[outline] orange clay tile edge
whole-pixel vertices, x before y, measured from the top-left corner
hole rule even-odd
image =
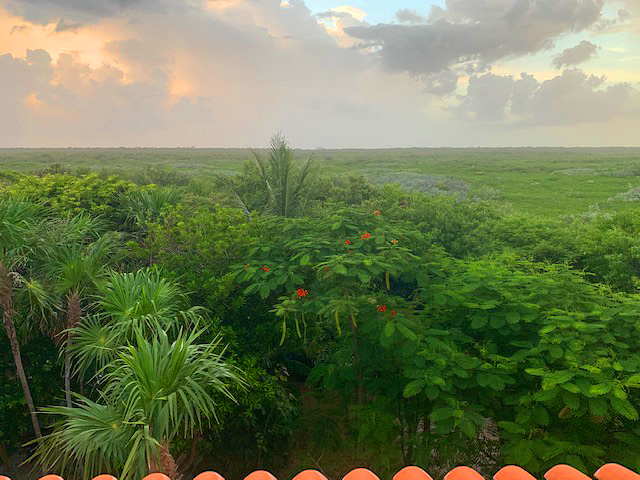
[[[640,474],[618,464],[611,463],[603,466],[591,477],[568,465],[556,465],[544,474],[544,480],[593,480],[640,480]],[[485,477],[470,467],[460,466],[453,469],[445,476],[445,480],[536,480],[536,478],[525,470],[515,465],[502,467],[491,479]],[[392,480],[432,480],[431,476],[420,467],[408,466],[399,471]],[[376,474],[365,468],[356,468],[344,476],[342,480],[380,480]],[[297,475],[291,480],[327,480],[326,476],[317,470],[305,470]],[[268,471],[259,470],[247,475],[244,480],[279,480]],[[193,480],[225,480],[221,474],[211,471],[207,471],[196,476]],[[161,473],[151,473],[141,480],[172,480]],[[64,480],[63,477],[53,474],[49,474],[34,480]],[[102,474],[91,480],[117,480],[117,477],[107,474]],[[0,475],[0,480],[11,480],[10,477]]]

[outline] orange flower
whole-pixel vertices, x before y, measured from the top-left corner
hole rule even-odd
[[[296,290],[297,295],[299,299],[304,297],[308,295],[308,290],[305,290],[304,288],[300,288]]]
[[[396,313],[394,309],[392,309],[391,314],[393,316],[395,316]]]
[[[270,268],[268,266],[264,265],[260,268],[265,272],[269,272],[270,270]]]
[[[398,244],[398,240],[397,239],[393,239],[392,241],[391,239],[391,243],[395,245]]]
[[[376,215],[381,215],[381,211],[379,210],[375,210],[374,213]]]
[[[371,234],[369,232],[365,232],[365,233],[361,235],[361,239],[365,240],[371,238]]]
[[[350,245],[353,243],[348,239],[344,241],[345,245]]]
[[[387,306],[385,305],[380,305],[376,307],[378,311],[383,313],[386,312],[387,308]]]

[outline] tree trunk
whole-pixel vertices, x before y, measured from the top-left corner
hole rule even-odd
[[[358,405],[364,405],[365,395],[364,382],[361,362],[360,355],[359,342],[356,323],[353,314],[351,314],[351,328],[353,347],[354,362],[355,364],[357,376],[357,383]]]
[[[71,388],[71,360],[72,336],[70,332],[67,332],[66,339],[64,374],[65,397],[67,407],[72,407]],[[67,304],[67,328],[72,328],[76,326],[82,314],[82,310],[80,298],[76,291],[68,295]]]
[[[12,351],[16,368],[16,372],[21,384],[26,403],[29,410],[34,431],[38,438],[42,437],[40,426],[38,421],[35,407],[23,365],[20,350],[18,339],[13,319],[12,292],[12,281],[9,273],[7,269],[4,265],[0,264],[0,294],[3,310],[3,320]]]
[[[72,339],[70,335],[67,338],[65,354],[64,373],[64,377],[65,399],[67,407],[72,407],[71,388],[71,358],[69,350],[72,346]]]
[[[178,474],[178,469],[175,460],[169,450],[169,442],[165,440],[161,444],[159,448],[159,456],[160,466],[163,473],[173,480],[179,480],[182,476]]]

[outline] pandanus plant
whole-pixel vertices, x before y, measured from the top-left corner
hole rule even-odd
[[[41,429],[37,418],[35,406],[22,360],[19,342],[14,320],[15,315],[14,306],[14,298],[17,288],[28,284],[17,282],[21,277],[21,272],[28,257],[28,246],[39,223],[39,212],[34,206],[23,202],[11,200],[1,200],[0,205],[0,302],[2,309],[3,321],[12,352],[16,369],[16,373],[22,388],[26,404],[29,410],[34,431],[37,437],[41,437]],[[39,290],[33,289],[34,294]]]
[[[100,286],[94,303],[98,313],[84,316],[76,326],[70,330],[74,340],[72,352],[75,373],[83,375],[91,371],[99,370],[115,359],[118,346],[133,342],[139,333],[149,337],[153,336],[158,327],[170,333],[180,328],[196,328],[201,322],[204,310],[200,307],[188,307],[187,298],[175,281],[163,278],[159,270],[154,268],[148,268],[129,273],[109,272]]]
[[[74,473],[83,478],[90,478],[101,471],[114,472],[121,480],[137,480],[152,472],[162,472],[174,480],[179,480],[178,467],[169,447],[175,437],[190,438],[206,424],[216,421],[217,400],[224,397],[234,399],[229,389],[233,385],[242,385],[241,372],[225,362],[219,336],[210,342],[198,343],[202,330],[187,334],[179,331],[174,341],[163,329],[158,329],[152,339],[147,339],[140,330],[132,344],[117,348],[115,360],[104,367],[101,372],[103,385],[99,402],[95,402],[78,395],[75,407],[49,407],[44,411],[60,418],[52,432],[37,442],[37,448],[32,458],[45,470]]]
[[[107,274],[107,266],[114,258],[115,244],[115,235],[105,234],[92,243],[85,244],[81,241],[71,241],[65,244],[54,245],[45,250],[47,254],[44,268],[56,294],[62,297],[61,308],[61,315],[64,319],[59,327],[59,335],[64,332],[64,385],[66,404],[70,408],[72,399],[71,392],[71,353],[73,342],[73,328],[77,326],[81,319],[90,295],[95,289],[97,285]]]

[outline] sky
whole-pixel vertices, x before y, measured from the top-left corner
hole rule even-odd
[[[640,0],[0,0],[0,147],[252,147],[266,145],[271,135],[281,131],[296,148],[464,147],[513,146],[640,146]]]

